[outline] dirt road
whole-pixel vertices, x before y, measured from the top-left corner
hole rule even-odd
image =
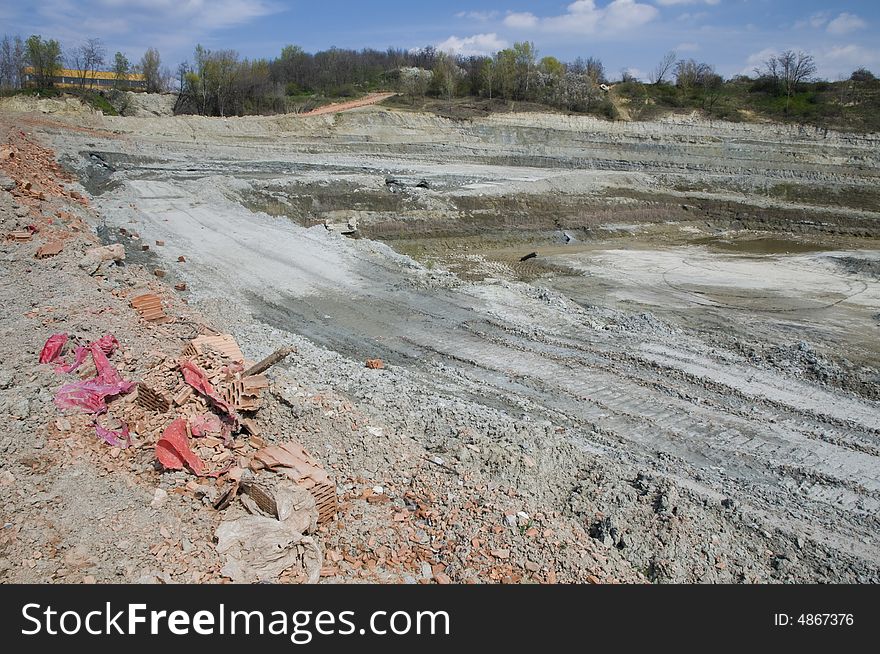
[[[353,109],[375,105],[395,95],[395,93],[371,93],[364,97],[359,99],[346,102],[334,103],[320,107],[311,111],[301,114],[303,116],[315,116],[339,113]]]

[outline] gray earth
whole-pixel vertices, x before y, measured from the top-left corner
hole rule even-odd
[[[138,243],[126,243],[129,257],[187,283],[189,307],[236,336],[247,356],[257,360],[282,345],[296,345],[298,354],[273,372],[275,399],[266,414],[281,435],[315,423],[319,457],[366,479],[408,480],[403,452],[422,452],[465,478],[477,475],[491,490],[510,489],[526,517],[540,512],[581,531],[618,579],[669,582],[880,582],[880,382],[877,177],[880,172],[880,136],[830,133],[792,127],[708,123],[692,117],[633,125],[557,115],[511,114],[464,122],[373,108],[335,116],[232,119],[89,117],[100,134],[45,127],[40,131],[93,197],[104,242],[116,240],[119,227],[165,243],[144,255]],[[356,440],[310,409],[304,399],[322,391],[344,398],[373,426],[372,439]],[[586,580],[575,553],[557,556],[572,581]],[[322,226],[357,218],[360,238],[347,238]],[[448,511],[466,501],[451,484],[444,505]],[[468,578],[457,550],[450,554],[449,571]],[[379,373],[363,368],[367,358],[383,358],[387,369]],[[446,526],[467,542],[468,523]],[[527,544],[513,556],[535,557]]]

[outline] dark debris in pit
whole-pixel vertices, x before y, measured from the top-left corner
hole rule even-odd
[[[854,274],[862,274],[876,279],[880,279],[880,259],[871,259],[847,256],[836,256],[831,258],[839,266],[848,272]]]
[[[180,277],[176,275],[172,265],[164,261],[159,257],[154,248],[159,246],[144,241],[137,233],[126,228],[104,224],[97,227],[96,231],[100,240],[103,245],[120,244],[124,247],[126,256],[124,265],[133,266],[140,266],[162,279],[171,287],[177,287],[178,293],[183,293],[186,289],[186,285]],[[178,263],[185,263],[185,259]]]

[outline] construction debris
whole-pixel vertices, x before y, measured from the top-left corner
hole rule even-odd
[[[333,519],[338,509],[335,485],[321,465],[298,443],[290,441],[282,445],[270,445],[258,451],[254,456],[249,467],[255,471],[266,469],[279,473],[310,492],[315,499],[319,514],[319,524],[323,524]]]
[[[244,356],[234,338],[228,334],[222,334],[214,336],[200,336],[192,340],[183,352],[183,357],[197,357],[205,355],[208,350],[214,350],[234,363],[244,363]]]
[[[60,240],[52,240],[40,246],[35,253],[35,257],[38,259],[43,259],[55,256],[62,252],[64,246],[64,242]]]
[[[293,570],[300,581],[311,584],[318,583],[323,563],[323,555],[315,540],[292,529],[283,522],[259,516],[246,516],[236,520],[221,523],[216,532],[217,552],[226,556],[226,563],[220,572],[237,583],[273,582],[284,573]]]
[[[242,504],[253,514],[222,523],[216,531],[217,551],[226,556],[226,564],[220,571],[237,583],[253,583],[263,581],[274,581],[285,572],[302,582],[317,584],[323,564],[323,554],[311,534],[317,532],[318,512],[314,498],[307,490],[291,482],[279,481],[266,485],[256,481],[248,472],[242,476],[240,485],[245,494],[241,496]]]
[[[197,365],[191,361],[186,359],[181,359],[179,365],[185,381],[191,387],[207,399],[229,419],[237,425],[239,421],[239,418],[232,403],[228,402],[213,386],[206,373]]]
[[[144,409],[161,413],[167,413],[171,406],[171,401],[163,394],[154,390],[144,383],[139,383],[137,389],[137,394],[136,401]]]
[[[18,242],[26,242],[31,240],[33,236],[32,232],[25,230],[16,230],[11,232],[8,236],[9,239]]]
[[[108,412],[107,400],[111,398],[130,393],[136,386],[134,382],[123,380],[120,374],[110,363],[107,356],[112,354],[119,346],[118,340],[110,333],[86,346],[78,346],[75,350],[73,363],[68,364],[61,358],[61,354],[69,339],[68,334],[55,334],[47,340],[40,354],[39,361],[44,364],[56,363],[55,371],[60,374],[75,372],[90,353],[97,373],[94,378],[74,382],[63,385],[57,392],[54,401],[57,407],[63,410],[74,410],[95,415],[94,426],[97,434],[112,446],[127,447],[130,442],[129,429],[124,422],[118,430],[107,429],[98,422],[98,417]]]
[[[267,357],[244,372],[243,376],[247,377],[261,374],[267,371],[268,369],[284,360],[288,356],[296,351],[295,348],[285,347],[277,350],[272,354]]]
[[[156,445],[155,450],[156,457],[160,464],[167,470],[182,470],[186,467],[197,476],[216,476],[222,473],[217,472],[206,475],[204,471],[205,465],[204,461],[192,451],[187,433],[187,423],[185,419],[177,418],[165,430]]]
[[[269,386],[268,379],[262,375],[255,375],[232,381],[227,392],[226,397],[228,404],[240,411],[252,412],[258,410],[261,405],[260,398],[261,392]]]
[[[79,267],[91,275],[98,273],[108,264],[121,262],[125,260],[125,253],[123,245],[118,243],[110,245],[94,247],[86,250],[83,257],[79,263]]]
[[[326,221],[324,223],[324,227],[331,232],[337,232],[343,235],[352,235],[358,233],[358,222],[357,218],[352,218],[343,223],[334,223]]]
[[[252,436],[260,437],[261,431],[255,420],[251,418],[244,418],[241,422],[241,426],[246,432]]]
[[[159,323],[169,322],[169,318],[165,313],[163,308],[161,299],[156,294],[148,293],[133,298],[130,302],[130,306],[136,310],[145,321]]]

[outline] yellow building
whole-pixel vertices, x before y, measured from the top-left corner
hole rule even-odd
[[[60,69],[52,79],[53,86],[59,88],[85,88],[94,90],[109,89],[117,85],[116,73],[101,71],[87,71],[68,69]],[[136,90],[144,90],[146,86],[146,80],[142,74],[131,73],[125,76],[121,87]],[[26,67],[24,71],[24,84],[33,87],[36,83],[36,75],[33,67]]]

